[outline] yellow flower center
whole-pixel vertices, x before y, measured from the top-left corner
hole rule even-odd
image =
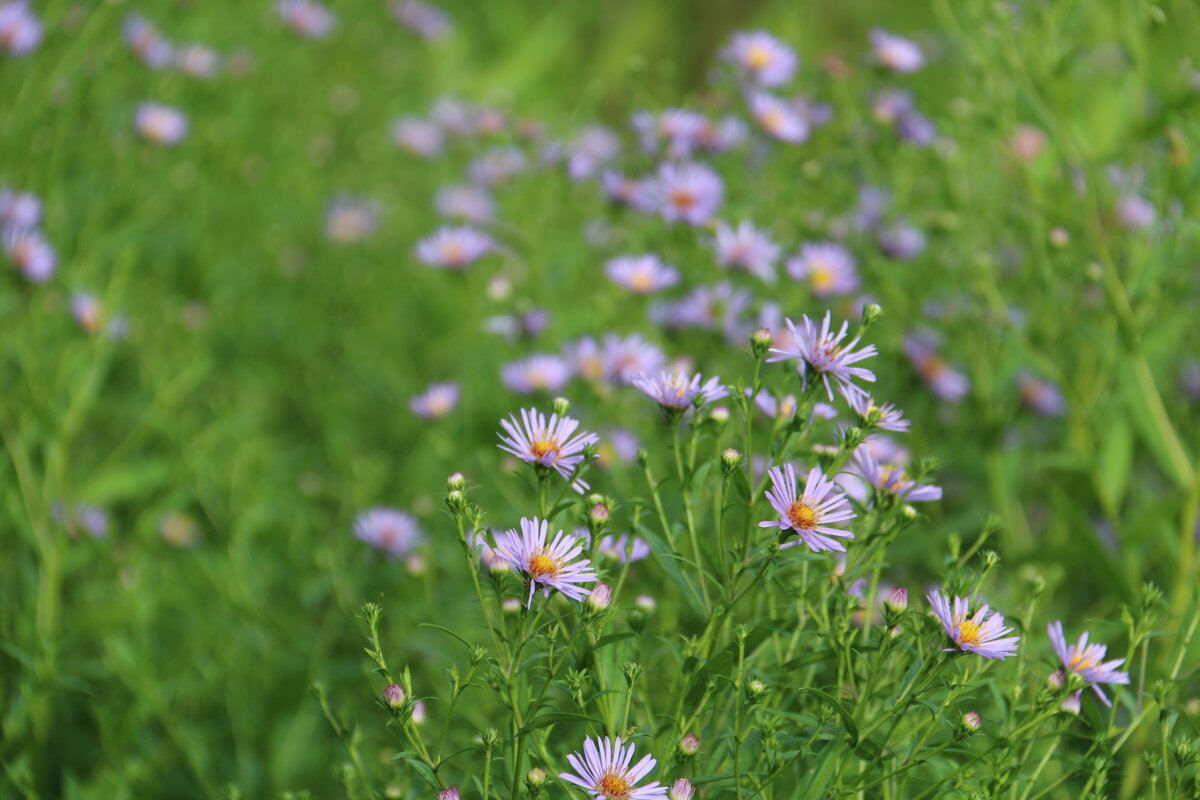
[[[640,271],[633,274],[629,280],[630,287],[636,291],[643,292],[649,291],[653,285],[653,276],[647,271]]]
[[[758,120],[766,131],[773,134],[777,134],[782,128],[785,120],[785,116],[780,108],[771,108],[761,113]]]
[[[457,264],[462,262],[465,258],[465,250],[460,242],[456,241],[449,241],[442,244],[440,249],[442,258],[445,262],[452,264]]]
[[[596,783],[596,791],[603,795],[608,800],[623,800],[629,797],[631,788],[629,782],[623,777],[617,774],[611,773],[607,773]]]
[[[788,510],[788,518],[794,528],[806,530],[811,530],[815,528],[818,520],[817,513],[814,508],[802,499],[792,504]]]
[[[530,450],[538,459],[543,459],[548,455],[552,455],[556,458],[560,451],[560,446],[556,441],[547,439],[538,439],[532,443]]]
[[[822,265],[814,265],[810,272],[810,283],[813,289],[817,291],[826,291],[832,288],[834,281],[834,272],[828,268]]]
[[[761,70],[767,67],[772,61],[772,53],[767,47],[757,44],[748,48],[745,55],[746,62],[749,67],[756,70]]]
[[[1076,653],[1071,659],[1069,666],[1070,670],[1076,672],[1087,669],[1093,668],[1099,664],[1099,660],[1092,655],[1083,653]]]
[[[558,573],[561,567],[562,562],[543,553],[534,554],[529,560],[528,565],[528,570],[534,578],[555,577]]]
[[[958,640],[960,644],[968,644],[974,646],[979,646],[981,639],[981,627],[979,624],[965,620],[958,624],[959,634]]]

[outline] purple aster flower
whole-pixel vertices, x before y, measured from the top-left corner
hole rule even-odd
[[[110,526],[109,514],[100,506],[83,504],[76,507],[74,517],[76,524],[93,539],[103,539],[107,537]]]
[[[657,764],[656,760],[648,754],[633,766],[629,766],[634,756],[634,743],[624,748],[621,737],[613,739],[585,738],[582,757],[577,753],[568,754],[567,759],[574,771],[561,773],[559,777],[586,790],[593,800],[648,800],[667,797],[667,787],[654,782],[641,787],[636,786]]]
[[[494,246],[493,238],[469,226],[447,227],[441,228],[431,236],[420,241],[416,247],[416,257],[428,266],[459,270],[466,267],[491,251]]]
[[[507,435],[500,434],[501,443],[499,447],[526,462],[557,471],[564,479],[570,480],[583,460],[585,448],[598,443],[599,438],[596,434],[587,432],[575,433],[579,425],[578,421],[570,417],[553,414],[547,419],[544,414],[534,409],[522,409],[520,422],[513,416],[499,423]],[[572,485],[580,494],[589,487],[585,482],[575,479]]]
[[[927,386],[942,400],[956,403],[962,400],[970,390],[970,379],[950,366],[938,355],[935,339],[927,335],[915,334],[907,337],[904,342],[904,349],[915,369]]]
[[[752,296],[748,291],[734,288],[728,281],[711,286],[699,286],[675,303],[653,305],[650,310],[653,321],[671,328],[699,327],[709,331],[722,326],[731,339],[745,340],[741,330],[737,329],[740,314],[751,304]]]
[[[12,2],[0,3],[0,49],[12,56],[24,56],[37,47],[42,40],[44,32],[43,24],[33,13],[25,0],[13,0]]]
[[[816,242],[801,245],[798,255],[785,263],[788,274],[797,281],[807,281],[813,294],[821,298],[849,294],[858,289],[859,281],[855,268],[856,262],[854,256],[842,245],[831,242]]]
[[[468,136],[475,132],[476,128],[474,121],[476,111],[471,105],[455,97],[441,97],[434,104],[430,111],[430,115],[433,121],[442,128],[460,136]]]
[[[594,337],[586,336],[575,342],[564,345],[564,354],[572,369],[575,374],[587,380],[595,382],[604,382],[609,376],[601,347]]]
[[[789,318],[786,323],[792,335],[794,349],[771,348],[772,355],[767,361],[798,359],[800,370],[806,381],[808,368],[819,374],[826,387],[828,398],[832,401],[834,384],[845,397],[864,391],[852,382],[856,378],[874,383],[875,377],[870,370],[852,365],[877,354],[875,345],[869,345],[859,350],[854,349],[860,340],[859,336],[845,344],[841,344],[847,335],[848,322],[844,322],[837,333],[833,334],[830,327],[831,315],[827,312],[819,329],[806,314],[802,318],[803,327],[799,331]]]
[[[666,356],[660,348],[646,340],[638,334],[621,337],[614,334],[607,334],[604,339],[603,357],[603,374],[609,379],[624,384],[632,383],[639,375],[660,370],[666,361]]]
[[[703,225],[717,212],[722,202],[723,184],[717,173],[705,165],[693,163],[676,164],[666,163],[660,167],[655,185],[660,213],[666,222],[683,221],[693,225]]]
[[[910,422],[903,418],[903,413],[891,403],[876,405],[870,395],[863,393],[847,398],[848,403],[853,410],[865,424],[870,424],[879,429],[897,432],[908,432],[910,428]]]
[[[374,202],[349,195],[340,195],[332,198],[326,209],[324,228],[326,237],[332,241],[342,244],[351,244],[361,242],[374,233],[378,225],[378,212]]]
[[[780,545],[782,549],[804,543],[817,552],[828,550],[844,551],[846,547],[833,537],[854,538],[853,533],[830,524],[844,522],[857,516],[851,509],[849,501],[833,482],[815,467],[809,471],[803,493],[798,496],[795,472],[791,464],[786,464],[781,468],[777,466],[768,470],[773,487],[765,493],[768,501],[779,515],[779,519],[759,522],[760,528],[776,527],[783,531],[792,530],[798,538]]]
[[[705,120],[703,127],[696,133],[696,144],[705,151],[713,153],[725,152],[736,148],[746,140],[748,133],[746,123],[739,117],[729,115],[717,120]]]
[[[880,249],[888,258],[905,261],[913,259],[925,250],[926,240],[925,234],[921,230],[906,223],[898,223],[887,228],[879,230],[876,237]]]
[[[1124,664],[1124,659],[1104,661],[1107,649],[1105,645],[1096,643],[1089,644],[1089,634],[1085,630],[1076,644],[1068,645],[1065,640],[1061,620],[1048,625],[1048,633],[1056,654],[1066,670],[1079,676],[1092,687],[1097,695],[1105,705],[1111,707],[1111,703],[1098,684],[1129,684],[1129,674],[1115,669]]]
[[[82,330],[90,334],[95,333],[100,330],[103,320],[103,310],[99,299],[92,294],[85,292],[76,292],[71,297],[69,306],[71,315]]]
[[[1016,379],[1019,393],[1022,401],[1037,413],[1044,416],[1063,416],[1067,410],[1066,400],[1055,383],[1048,380],[1039,378],[1028,372],[1020,372]]]
[[[778,140],[791,143],[800,143],[806,141],[810,134],[809,125],[795,108],[786,102],[766,92],[756,91],[749,95],[748,102],[751,113],[765,133]]]
[[[636,111],[631,119],[631,125],[639,139],[641,149],[649,155],[658,152],[661,144],[665,141],[667,155],[672,158],[679,159],[688,157],[707,122],[706,118],[697,112],[686,109],[667,109],[657,115],[649,111]]]
[[[1153,225],[1157,217],[1156,208],[1147,200],[1136,193],[1128,193],[1119,198],[1116,209],[1118,219],[1123,228],[1134,230],[1144,229]]]
[[[427,40],[438,40],[448,35],[452,31],[451,19],[445,11],[434,5],[416,0],[399,0],[392,4],[392,13],[397,22]]]
[[[919,146],[928,146],[936,140],[936,128],[933,122],[927,117],[915,111],[909,111],[898,118],[896,125],[896,133],[903,140]]]
[[[335,16],[321,4],[313,0],[279,0],[277,7],[278,12],[282,20],[297,32],[309,38],[317,39],[326,37],[332,30],[336,22]]]
[[[797,69],[799,60],[794,51],[777,39],[764,31],[735,33],[731,42],[722,53],[723,58],[737,67],[740,73],[762,86],[779,86],[790,81]]]
[[[55,271],[57,260],[56,254],[52,246],[40,230],[10,227],[4,230],[2,239],[4,252],[11,265],[33,283],[43,283],[50,279]]]
[[[622,564],[635,562],[645,558],[652,552],[649,544],[639,537],[633,537],[631,542],[629,534],[623,532],[620,536],[606,535],[599,542],[598,549],[600,553],[617,561]]]
[[[622,256],[609,260],[605,266],[606,275],[614,282],[638,294],[647,294],[657,292],[675,285],[681,280],[679,270],[672,266],[665,264],[657,255],[645,254],[634,256]]]
[[[880,28],[873,28],[870,35],[875,61],[881,66],[894,72],[905,74],[917,71],[924,65],[924,55],[916,43]]]
[[[723,266],[739,268],[750,272],[768,283],[774,282],[775,276],[774,265],[780,254],[780,249],[765,232],[756,228],[747,221],[743,221],[736,229],[723,222],[718,222],[714,244],[717,263]]]
[[[616,428],[607,431],[600,445],[598,456],[598,463],[602,466],[608,467],[617,460],[628,463],[634,460],[640,447],[640,442],[635,434],[627,429]]]
[[[977,654],[987,658],[1003,660],[1015,654],[1020,636],[1005,637],[1012,629],[1005,626],[1003,616],[997,613],[988,614],[990,608],[984,604],[974,615],[970,617],[968,600],[957,596],[953,598],[953,605],[935,589],[929,592],[927,598],[931,604],[948,637],[954,642],[957,648],[947,648],[945,652],[952,652],[957,649]]]
[[[436,208],[442,216],[459,218],[475,223],[486,223],[492,221],[495,215],[495,204],[489,193],[481,187],[470,185],[444,187],[438,191],[436,198]]]
[[[673,373],[663,370],[656,377],[649,374],[643,374],[633,379],[632,384],[639,390],[656,401],[662,408],[680,410],[691,408],[697,399],[704,405],[726,396],[727,392],[721,384],[719,377],[715,376],[702,384],[702,376],[699,372],[689,378],[685,373]]]
[[[602,191],[609,200],[645,213],[654,212],[656,199],[653,180],[636,180],[607,169],[603,174],[601,180]]]
[[[485,186],[492,187],[506,183],[525,170],[527,163],[524,155],[518,148],[505,146],[492,149],[473,161],[468,167],[468,173],[472,182]]]
[[[912,93],[908,90],[896,89],[886,89],[874,95],[871,102],[871,110],[873,118],[878,122],[888,125],[892,125],[905,115],[914,110],[915,105]]]
[[[562,388],[571,378],[571,369],[567,362],[559,356],[548,354],[535,354],[524,359],[506,364],[501,369],[501,380],[507,388],[517,393],[554,392]]]
[[[393,141],[400,148],[412,154],[427,157],[438,155],[443,151],[445,144],[445,135],[443,129],[436,122],[416,117],[405,117],[396,120],[392,126],[391,133]]]
[[[929,484],[918,484],[907,477],[903,467],[894,463],[880,463],[870,448],[860,445],[854,453],[852,461],[856,469],[856,474],[878,491],[885,492],[905,502],[926,502],[940,500],[942,496],[942,488]]]
[[[455,382],[431,383],[422,394],[414,396],[410,399],[410,409],[417,415],[426,418],[441,418],[451,413],[458,404],[460,393],[459,385]]]
[[[167,105],[148,101],[139,105],[135,115],[135,125],[140,135],[145,139],[154,143],[169,146],[177,144],[185,138],[188,132],[189,124],[187,116],[177,109]]]
[[[604,126],[594,125],[583,128],[570,145],[567,158],[568,175],[573,180],[580,180],[593,176],[601,168],[615,159],[620,154],[620,140],[614,132]]]
[[[405,512],[390,508],[374,508],[359,514],[354,523],[353,528],[355,536],[364,542],[385,552],[393,557],[400,558],[408,554],[423,538],[423,534],[415,518]]]
[[[548,598],[551,589],[555,589],[574,601],[581,601],[588,593],[580,584],[595,582],[598,578],[588,559],[575,560],[583,550],[582,544],[578,539],[559,530],[552,541],[547,543],[549,522],[535,518],[520,518],[520,532],[510,528],[497,543],[496,554],[517,570],[526,574],[529,580],[528,609],[539,584]]]
[[[170,42],[160,34],[156,26],[140,14],[135,12],[127,16],[123,24],[123,35],[126,43],[144,63],[154,69],[160,69],[174,63],[174,49]]]
[[[5,187],[0,187],[0,229],[21,229],[25,230],[36,228],[42,220],[42,204],[39,198],[32,193],[14,191]]]
[[[540,309],[533,309],[523,314],[512,314],[489,317],[484,320],[484,330],[488,332],[501,335],[510,341],[522,336],[532,338],[542,331],[549,322],[550,316],[547,311]]]
[[[215,51],[208,47],[200,44],[190,44],[181,47],[175,55],[175,65],[184,73],[195,78],[213,78],[220,69],[220,57]]]

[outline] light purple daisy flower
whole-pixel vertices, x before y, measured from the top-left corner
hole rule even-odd
[[[33,193],[15,191],[4,187],[0,187],[0,229],[31,229],[37,227],[41,221],[43,210],[41,200]]]
[[[598,452],[598,463],[604,467],[608,467],[617,461],[628,463],[634,460],[641,445],[636,435],[631,431],[621,428],[614,428],[606,432]]]
[[[807,282],[813,295],[822,298],[850,294],[857,290],[859,281],[855,268],[855,258],[845,247],[832,241],[801,244],[798,256],[787,261],[786,268],[790,276],[796,280]]]
[[[188,132],[189,124],[187,116],[178,109],[164,104],[146,101],[139,105],[135,115],[135,125],[140,135],[145,139],[154,143],[169,146],[177,144],[185,138]]]
[[[655,185],[660,213],[666,222],[684,221],[692,225],[704,225],[718,210],[722,202],[723,184],[717,173],[705,165],[693,163],[674,164],[665,162],[659,169]]]
[[[620,173],[610,170],[606,170],[601,177],[601,187],[606,198],[615,203],[627,206],[641,212],[646,213],[652,212],[655,207],[655,194],[653,180],[640,180],[629,178]]]
[[[807,140],[810,134],[809,126],[801,114],[790,104],[768,93],[759,91],[752,94],[747,98],[751,113],[765,133],[778,140],[790,143],[801,143]]]
[[[374,202],[350,195],[338,195],[331,199],[326,209],[324,224],[325,235],[329,239],[340,244],[351,244],[363,241],[374,233],[378,225],[378,212]]]
[[[395,120],[391,129],[392,140],[400,148],[415,155],[430,157],[440,154],[445,147],[445,135],[442,127],[433,121],[415,117],[406,117]]]
[[[489,193],[481,187],[470,185],[442,187],[438,192],[436,198],[436,208],[442,216],[460,218],[475,223],[486,223],[492,221],[495,215],[495,204]]]
[[[673,373],[663,370],[656,376],[643,374],[633,379],[632,384],[639,390],[656,401],[662,408],[681,410],[691,408],[697,398],[704,405],[726,396],[727,392],[720,382],[719,377],[715,376],[702,384],[702,374],[696,373],[689,378],[685,373]]]
[[[900,139],[919,146],[929,146],[935,141],[937,133],[936,126],[928,117],[916,111],[909,111],[899,117],[896,123],[896,133]]]
[[[410,398],[410,409],[417,415],[426,418],[442,418],[451,413],[458,404],[460,393],[459,385],[455,382],[431,383],[423,393]]]
[[[571,368],[563,358],[550,354],[536,354],[523,359],[505,364],[501,371],[501,380],[507,388],[517,393],[554,392],[562,388],[571,378]]]
[[[1039,378],[1029,372],[1022,372],[1017,375],[1016,381],[1021,400],[1038,414],[1045,416],[1063,416],[1067,410],[1066,401],[1058,387],[1054,382]]]
[[[656,255],[645,254],[633,256],[622,256],[609,260],[605,266],[605,274],[614,282],[637,294],[647,294],[657,292],[675,285],[680,281],[680,273],[678,269],[665,263]]]
[[[833,400],[834,384],[845,398],[864,391],[852,382],[856,378],[874,383],[875,377],[870,370],[852,365],[877,354],[875,345],[869,345],[856,351],[855,346],[860,342],[860,336],[842,345],[847,335],[848,322],[844,322],[837,333],[833,334],[830,327],[831,315],[827,312],[819,329],[807,315],[802,316],[802,328],[798,330],[790,319],[785,320],[791,334],[794,347],[789,349],[771,348],[772,355],[767,361],[800,360],[799,368],[806,381],[809,368],[818,374],[825,384],[829,401]]]
[[[52,246],[40,230],[9,227],[3,231],[3,248],[6,256],[13,267],[32,283],[44,283],[53,276],[57,262],[57,256]]]
[[[870,35],[874,59],[881,66],[896,73],[907,74],[919,70],[925,63],[924,55],[918,45],[912,41],[877,27],[871,30]]]
[[[103,310],[99,299],[93,294],[85,292],[76,292],[71,296],[69,306],[71,315],[82,330],[90,334],[95,333],[100,330],[103,320]]]
[[[876,240],[880,249],[887,258],[904,261],[910,260],[921,254],[926,246],[926,238],[924,233],[919,229],[907,223],[900,222],[879,230],[876,235]]]
[[[775,279],[774,265],[780,254],[780,249],[763,230],[758,229],[747,221],[743,221],[735,228],[723,222],[718,223],[714,245],[717,263],[723,266],[743,269],[772,284]]]
[[[623,533],[619,536],[607,535],[599,541],[598,548],[600,553],[617,561],[622,564],[635,562],[645,558],[652,552],[649,544],[639,537],[633,537],[631,543],[629,533]]]
[[[590,381],[597,382],[605,381],[609,376],[601,346],[594,337],[586,336],[576,341],[564,345],[564,355],[576,375]]]
[[[419,260],[431,267],[459,270],[466,267],[491,251],[495,245],[492,237],[470,226],[451,227],[446,225],[416,245],[416,255]]]
[[[580,584],[595,582],[598,578],[587,558],[575,560],[584,549],[580,540],[559,530],[552,541],[547,543],[549,522],[535,518],[520,518],[521,532],[509,528],[497,542],[496,554],[517,570],[526,574],[530,582],[527,608],[531,606],[534,594],[540,584],[545,597],[549,597],[551,589],[555,589],[574,601],[581,601],[588,593]]]
[[[907,337],[904,342],[904,350],[917,372],[925,383],[940,399],[956,403],[962,400],[970,390],[970,381],[968,377],[949,366],[938,354],[936,341],[928,335],[915,334]]]
[[[170,42],[160,34],[156,26],[140,14],[135,12],[127,16],[123,23],[123,34],[125,42],[144,63],[154,69],[161,69],[168,66],[174,62],[174,49]]]
[[[1121,196],[1117,202],[1116,211],[1117,218],[1122,226],[1127,229],[1136,230],[1148,228],[1153,225],[1157,217],[1157,212],[1152,203],[1135,193],[1129,192]]]
[[[12,56],[24,56],[33,50],[41,43],[44,32],[43,23],[37,18],[24,0],[13,0],[12,2],[0,3],[0,49]]]
[[[725,152],[736,148],[746,140],[748,133],[747,125],[740,117],[728,115],[718,120],[705,120],[705,124],[696,135],[696,142],[699,147],[708,152],[715,153]]]
[[[452,97],[441,97],[435,102],[430,111],[430,115],[434,122],[446,130],[460,136],[468,136],[475,132],[476,128],[474,120],[477,111],[470,104],[458,98]]]
[[[417,0],[399,0],[392,4],[392,12],[397,22],[427,40],[438,40],[448,35],[452,29],[451,20],[448,14],[439,7]]]
[[[604,376],[619,383],[628,384],[640,375],[660,370],[667,360],[664,352],[658,347],[637,334],[622,337],[610,333],[605,336],[602,356]]]
[[[874,420],[872,424],[879,429],[897,432],[908,432],[910,428],[910,422],[903,418],[903,412],[890,402],[877,406],[869,394],[861,393],[847,398],[848,404],[864,423]]]
[[[491,149],[469,164],[468,173],[472,182],[485,186],[494,187],[508,182],[526,169],[527,163],[524,154],[515,147],[506,146]]]
[[[593,125],[582,129],[569,146],[567,161],[568,176],[573,180],[580,180],[591,177],[601,168],[615,159],[620,153],[620,139],[613,131],[603,126]]]
[[[957,596],[953,598],[953,604],[934,589],[928,593],[927,598],[931,604],[948,637],[954,642],[956,648],[946,648],[944,652],[952,652],[956,649],[977,654],[987,658],[1003,660],[1015,654],[1020,637],[1015,636],[1005,637],[1012,629],[1004,626],[1004,617],[997,612],[990,614],[988,605],[982,606],[972,617],[969,613],[969,600]]]
[[[515,416],[499,422],[505,433],[499,434],[501,441],[499,447],[526,462],[557,471],[564,479],[570,480],[583,460],[585,447],[599,443],[597,434],[586,432],[575,433],[580,422],[570,417],[553,414],[547,419],[545,415],[535,409],[522,409],[520,423]],[[572,487],[581,493],[588,488],[588,484],[576,478]]]
[[[915,105],[912,93],[908,90],[896,89],[886,89],[872,96],[871,105],[872,117],[878,122],[888,125],[894,124],[904,115],[914,110]]]
[[[636,112],[631,116],[631,126],[638,136],[641,149],[648,154],[657,153],[661,143],[665,142],[667,156],[677,159],[685,158],[690,155],[694,145],[707,121],[703,115],[690,109],[665,109],[660,115],[644,110]]]
[[[220,56],[212,49],[202,44],[189,44],[180,48],[175,57],[175,63],[181,72],[193,77],[206,79],[214,77],[220,69]]]
[[[794,51],[782,42],[764,31],[737,32],[721,55],[725,60],[734,64],[740,72],[762,86],[779,86],[790,81],[797,69],[799,61]]]
[[[860,445],[855,451],[852,460],[856,468],[856,474],[877,490],[891,494],[906,502],[926,502],[940,500],[943,493],[940,487],[930,484],[918,484],[907,476],[903,467],[895,463],[882,463],[878,461],[871,448]]]
[[[297,32],[309,38],[317,39],[326,37],[332,30],[336,22],[335,16],[324,6],[314,0],[279,0],[277,10],[282,20]]]
[[[759,527],[776,527],[783,531],[793,530],[798,538],[780,545],[782,549],[804,543],[817,552],[828,550],[845,551],[845,546],[832,537],[854,538],[854,534],[841,528],[833,527],[829,524],[843,522],[857,516],[851,509],[849,501],[831,480],[815,467],[809,471],[803,493],[798,496],[795,472],[791,464],[786,464],[781,468],[777,466],[768,470],[773,487],[765,493],[771,505],[780,516],[778,520],[760,521]]]
[[[359,514],[354,523],[353,530],[356,537],[368,544],[381,550],[396,558],[405,557],[423,538],[423,534],[415,518],[405,512],[390,508],[374,508]]]
[[[1089,644],[1089,634],[1085,631],[1080,637],[1077,643],[1070,645],[1066,644],[1061,620],[1048,625],[1048,633],[1055,651],[1066,671],[1080,676],[1090,686],[1105,705],[1111,707],[1111,703],[1098,684],[1129,684],[1129,674],[1115,669],[1124,664],[1124,659],[1104,661],[1107,649],[1105,645],[1096,643]]]
[[[624,748],[621,737],[613,739],[585,738],[582,757],[577,753],[568,754],[567,759],[575,773],[561,772],[559,777],[586,790],[593,800],[650,800],[654,798],[667,798],[668,788],[655,782],[640,787],[636,786],[658,763],[648,754],[631,767],[635,746],[631,743]]]
[[[743,289],[735,289],[727,280],[712,286],[699,286],[677,302],[653,305],[650,310],[651,320],[671,328],[699,327],[708,330],[723,327],[727,334],[739,333],[729,338],[745,339],[738,327],[739,315],[753,302],[751,293]]]

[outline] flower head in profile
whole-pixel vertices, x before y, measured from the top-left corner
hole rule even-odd
[[[323,38],[331,32],[336,22],[334,15],[324,6],[314,0],[279,0],[277,7],[278,12],[282,20],[293,29],[304,36],[316,39]]]
[[[779,40],[764,31],[738,32],[723,52],[723,58],[737,67],[742,74],[762,86],[779,86],[791,80],[798,66],[798,59],[794,51]]]
[[[1022,402],[1038,414],[1045,416],[1063,416],[1067,410],[1066,400],[1057,385],[1052,381],[1040,378],[1028,372],[1020,372],[1016,378],[1017,386]]]
[[[778,140],[790,143],[800,143],[808,140],[810,133],[810,126],[803,116],[789,103],[767,92],[755,91],[748,98],[750,112],[765,133]]]
[[[970,381],[968,377],[953,368],[940,357],[936,341],[930,335],[914,334],[904,340],[904,350],[919,375],[927,385],[940,399],[956,403],[962,400],[970,390]]]
[[[856,474],[878,491],[885,492],[907,502],[924,502],[940,500],[943,493],[940,487],[929,484],[918,484],[907,476],[903,467],[894,463],[880,463],[872,451],[871,447],[860,445],[855,451],[852,461],[856,470]]]
[[[618,536],[606,535],[598,542],[598,549],[600,553],[623,564],[638,561],[645,558],[652,552],[648,543],[639,537],[630,538],[629,533],[623,533]]]
[[[622,256],[609,260],[605,266],[605,274],[614,282],[637,294],[647,294],[657,292],[675,285],[681,280],[679,270],[663,262],[658,256],[650,254],[631,256]]]
[[[909,432],[911,423],[903,417],[903,412],[891,403],[884,403],[878,406],[870,395],[863,393],[859,393],[847,398],[848,403],[857,416],[865,423],[880,429],[896,432]]]
[[[499,422],[502,428],[500,448],[526,462],[540,467],[554,470],[567,480],[574,480],[572,485],[580,494],[589,487],[586,483],[574,477],[584,457],[584,448],[599,443],[599,438],[596,434],[587,432],[576,433],[580,423],[571,417],[551,414],[549,418],[535,409],[521,409],[519,422],[515,415]]]
[[[523,359],[505,364],[501,370],[501,381],[510,390],[518,393],[529,394],[540,392],[554,392],[560,389],[570,380],[572,373],[571,368],[566,360],[556,355],[548,354],[535,354]]]
[[[43,23],[34,14],[25,0],[12,0],[0,4],[0,50],[14,56],[24,56],[37,47],[42,40],[44,32]]]
[[[416,247],[416,255],[419,260],[432,267],[459,270],[463,269],[491,251],[494,247],[493,239],[488,235],[468,226],[442,227],[432,235],[420,241]]]
[[[1004,626],[1004,617],[995,611],[989,615],[989,607],[985,605],[970,616],[968,599],[954,596],[952,602],[935,590],[926,595],[947,635],[955,643],[955,648],[947,648],[945,652],[952,652],[956,649],[977,654],[987,658],[1003,660],[1015,653],[1020,636],[1007,636],[1012,629]]]
[[[682,221],[692,225],[701,225],[707,223],[720,207],[723,195],[723,182],[716,172],[704,164],[690,163],[677,164],[667,163],[660,167],[655,183],[659,211],[665,221],[670,222]]]
[[[832,402],[834,385],[846,398],[864,391],[852,382],[857,379],[873,382],[876,378],[870,370],[852,365],[877,354],[877,348],[872,344],[855,351],[860,337],[843,344],[843,340],[847,337],[848,323],[844,322],[836,334],[831,331],[831,317],[828,311],[819,327],[806,315],[802,317],[802,326],[798,329],[789,318],[786,323],[791,334],[791,347],[787,349],[771,348],[769,362],[796,359],[800,360],[800,368],[807,380],[807,370],[811,369],[822,379],[827,390],[828,397]]]
[[[34,283],[44,283],[53,276],[57,262],[57,257],[53,247],[40,230],[14,227],[7,227],[3,233],[3,249],[8,260],[14,269],[23,274],[25,278]]]
[[[589,592],[579,584],[595,582],[598,578],[588,559],[577,559],[584,546],[574,535],[568,535],[560,530],[548,544],[549,522],[536,518],[520,520],[520,532],[514,529],[507,530],[497,543],[496,554],[511,565],[514,569],[527,575],[530,583],[527,607],[531,605],[533,596],[539,586],[544,590],[544,596],[549,597],[551,589],[556,589],[574,601],[581,601]]]
[[[154,102],[144,102],[138,107],[135,117],[135,125],[140,135],[145,139],[154,143],[168,146],[177,144],[185,138],[188,132],[189,124],[187,116],[174,107]]]
[[[1076,643],[1068,645],[1065,639],[1061,620],[1048,625],[1048,633],[1055,651],[1065,670],[1078,676],[1090,685],[1104,704],[1111,707],[1111,703],[1098,684],[1129,684],[1129,673],[1116,670],[1124,664],[1124,659],[1104,661],[1107,649],[1105,645],[1097,643],[1089,643],[1089,634],[1084,632]]]
[[[622,739],[618,737],[614,739],[585,738],[582,756],[578,753],[568,754],[567,759],[575,773],[566,772],[559,774],[560,778],[582,788],[589,793],[592,800],[647,800],[667,797],[667,788],[655,782],[640,787],[636,786],[658,764],[652,756],[646,755],[632,767],[635,744],[623,745]]]
[[[685,373],[673,373],[663,370],[656,376],[643,374],[633,379],[632,383],[635,387],[654,400],[665,409],[684,410],[692,407],[697,400],[703,405],[726,396],[727,392],[720,382],[719,377],[715,376],[704,382],[701,373],[696,373],[690,377]]]
[[[454,410],[458,403],[460,393],[459,384],[455,382],[431,383],[424,392],[411,398],[410,403],[411,410],[420,417],[429,418],[440,418],[444,417]]]
[[[735,228],[723,222],[718,223],[714,243],[714,248],[717,262],[722,266],[743,269],[771,284],[775,279],[775,263],[780,254],[780,249],[763,230],[757,228],[748,221],[743,221]]]
[[[870,33],[874,59],[879,65],[894,72],[905,74],[917,71],[924,65],[924,54],[915,42],[891,33],[881,28],[874,28]]]
[[[859,288],[859,281],[855,268],[855,258],[846,248],[839,244],[828,242],[817,242],[802,245],[797,256],[789,260],[786,265],[789,275],[796,280],[807,282],[813,295],[820,298],[850,294]]]
[[[415,518],[405,512],[390,508],[374,508],[359,514],[354,523],[353,529],[355,536],[366,543],[386,552],[391,556],[399,558],[408,554],[423,538],[423,534]]]
[[[816,467],[809,471],[803,492],[798,495],[795,472],[791,464],[785,464],[782,468],[777,466],[769,470],[772,488],[766,492],[767,499],[779,515],[779,519],[759,522],[760,527],[777,527],[782,531],[793,530],[798,538],[781,545],[781,549],[804,543],[817,552],[828,550],[845,551],[844,545],[831,537],[854,538],[854,534],[842,528],[832,527],[830,523],[840,523],[855,517],[847,497]]]

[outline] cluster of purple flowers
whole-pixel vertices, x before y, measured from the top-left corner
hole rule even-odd
[[[222,66],[222,59],[219,53],[206,45],[195,43],[177,45],[161,33],[155,24],[139,13],[134,12],[127,16],[123,24],[123,33],[126,44],[145,64],[156,70],[174,68],[191,77],[207,79],[217,76]]]
[[[33,194],[0,187],[0,236],[2,236],[4,253],[12,267],[32,283],[44,283],[53,276],[57,263],[56,252],[41,229],[43,206],[40,198]]]

